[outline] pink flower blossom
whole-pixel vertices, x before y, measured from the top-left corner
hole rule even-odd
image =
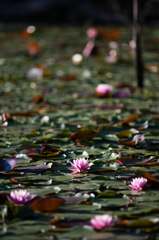
[[[108,84],[99,84],[96,88],[96,92],[100,94],[100,95],[104,95],[108,94],[112,92],[112,86]]]
[[[105,215],[97,215],[93,218],[90,220],[90,221],[92,228],[99,229],[107,228],[111,226],[113,224],[112,220],[112,216],[108,214],[103,214]]]
[[[129,186],[134,190],[140,190],[144,187],[147,182],[147,179],[142,177],[137,177],[139,178],[134,178],[131,182],[131,184]]]
[[[89,159],[81,158],[80,158],[72,161],[74,162],[72,164],[70,161],[70,165],[71,164],[73,168],[67,168],[72,171],[73,171],[73,173],[81,172],[86,173],[86,169],[87,170],[94,164],[92,163],[91,163],[87,160]]]
[[[96,29],[94,28],[89,28],[86,33],[87,33],[87,37],[90,39],[95,39],[97,37],[98,33]]]
[[[11,191],[10,195],[6,197],[8,198],[8,200],[13,202],[16,204],[14,205],[24,204],[30,201],[35,197],[37,196],[35,194],[31,194],[28,192],[26,191],[28,190],[18,190],[20,191],[14,190],[16,191]]]

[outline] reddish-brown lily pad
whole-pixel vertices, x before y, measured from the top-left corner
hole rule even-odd
[[[44,212],[50,212],[54,211],[59,207],[64,204],[64,200],[60,198],[53,198],[49,197],[51,198],[47,197],[49,198],[41,198],[37,200],[34,201],[30,206],[31,209],[35,211]]]
[[[81,139],[85,138],[92,139],[98,135],[103,128],[104,126],[104,124],[100,125],[97,131],[95,130],[86,129],[75,132],[71,134],[70,139],[71,140]]]
[[[129,147],[133,147],[138,145],[145,140],[145,139],[144,135],[140,134],[136,135],[135,135],[133,139],[130,141],[118,141],[118,143]]]

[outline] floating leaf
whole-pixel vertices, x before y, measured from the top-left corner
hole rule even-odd
[[[28,51],[31,56],[34,56],[40,53],[41,49],[40,45],[35,41],[31,40],[33,41],[29,41],[27,45],[27,47]]]
[[[149,161],[151,161],[157,157],[158,156],[151,156],[148,158],[133,158],[131,157],[127,158],[129,157],[124,157],[120,158],[120,161],[125,165],[131,166],[138,165],[143,166],[147,166]]]
[[[41,198],[37,200],[33,201],[33,202],[30,206],[31,209],[35,211],[44,212],[50,212],[54,211],[59,207],[64,204],[64,200],[60,198],[53,198],[49,197],[51,198],[47,197],[49,198]]]
[[[138,115],[133,115],[129,117],[122,121],[118,121],[110,123],[111,127],[112,125],[116,125],[120,127],[124,126],[128,127],[132,127],[128,125],[130,124],[129,123],[136,120],[137,118],[138,120]]]
[[[159,64],[148,64],[146,67],[147,70],[153,72],[159,72]]]
[[[26,38],[27,38],[32,34],[28,32],[27,29],[24,29],[20,34],[21,37],[25,39]]]
[[[146,172],[142,172],[142,177],[147,178],[149,181],[150,179],[151,187],[155,188],[159,188],[159,180],[155,177],[150,174],[151,173]]]
[[[59,150],[58,152],[46,154],[40,153],[33,153],[27,154],[28,156],[34,159],[35,158],[40,158],[45,159],[46,158],[50,158],[60,155],[61,152]]]
[[[130,137],[131,133],[130,129],[126,130],[120,132],[115,135],[120,138]]]
[[[78,196],[73,197],[75,196],[60,196],[65,200],[65,204],[80,204],[82,202],[86,201],[89,197],[90,196],[76,197]]]
[[[105,29],[101,27],[97,27],[99,28],[96,28],[98,35],[99,36],[107,40],[114,40],[120,38],[121,34],[119,30],[115,28]]]
[[[117,89],[122,89],[126,88],[130,90],[132,92],[136,91],[135,90],[135,89],[132,85],[124,83],[118,83],[116,86]]]
[[[120,153],[106,153],[102,156],[104,157],[106,161],[115,160],[118,158],[120,158],[121,154],[120,156]]]
[[[133,141],[118,141],[118,143],[129,147],[133,147],[138,145],[145,140],[145,139],[144,135],[140,134],[136,135],[135,135],[132,140]]]
[[[61,76],[60,81],[67,82],[71,81],[76,79],[78,77],[74,74],[70,74],[64,77],[62,77]]]
[[[37,149],[29,148],[25,149],[31,152],[32,152],[34,153],[29,153],[26,155],[34,159],[35,158],[50,158],[60,155],[61,153],[65,153],[66,151],[61,149],[57,149],[57,148],[46,145],[43,145],[41,149]]]
[[[81,139],[86,138],[92,139],[98,135],[103,128],[105,126],[103,125],[104,124],[100,125],[97,131],[88,129],[81,130],[71,134],[70,139],[71,140]]]
[[[131,93],[129,89],[124,89],[120,91],[113,94],[112,97],[117,98],[129,98],[131,95]]]
[[[19,167],[15,168],[15,170],[24,172],[28,172],[39,173],[43,172],[49,169],[51,169],[51,168],[53,164],[54,163],[48,163],[50,164],[42,163],[44,164],[40,164],[35,166]]]
[[[14,168],[14,167],[17,163],[19,160],[18,158],[11,158],[4,160],[0,160],[0,171],[8,171]]]
[[[140,219],[136,220],[128,224],[128,227],[133,228],[147,228],[155,226],[156,224],[151,221],[147,219]]]
[[[33,26],[28,26],[27,28],[22,31],[21,31],[20,35],[22,39],[23,38],[24,39],[29,37],[35,32],[36,28]]]
[[[55,218],[51,220],[50,220],[49,224],[53,226],[55,226],[59,228],[67,228],[71,226],[69,224],[66,220]]]
[[[35,103],[39,103],[44,101],[44,99],[43,95],[39,95],[35,97],[31,100]]]
[[[42,149],[41,147],[41,151],[42,153],[49,152],[58,152],[59,151],[64,153],[67,151],[60,149],[50,146],[46,145],[43,145]]]
[[[129,117],[124,120],[123,123],[129,123],[137,119],[138,119],[138,115],[133,115]]]
[[[10,113],[10,116],[21,116],[30,117],[34,116],[34,112],[30,111],[26,112],[18,112]]]
[[[103,192],[98,195],[97,194],[97,198],[110,198],[117,195],[118,194],[114,191],[112,190],[108,190],[104,192]]]

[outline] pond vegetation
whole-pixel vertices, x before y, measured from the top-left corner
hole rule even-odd
[[[1,25],[0,38],[0,132],[0,223],[0,238],[6,240],[21,238],[26,239],[81,239],[85,240],[102,239],[121,239],[142,240],[159,239],[159,125],[159,84],[158,80],[159,74],[159,30],[155,28],[143,27],[141,42],[144,64],[144,82],[145,88],[141,91],[136,88],[135,76],[133,64],[134,54],[131,26],[117,28],[113,26],[97,29],[98,36],[91,38],[88,34],[86,27],[48,26],[26,29],[19,25]],[[88,49],[83,55],[86,45]],[[94,43],[88,45],[90,41]]]

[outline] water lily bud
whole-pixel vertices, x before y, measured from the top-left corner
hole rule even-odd
[[[83,56],[80,54],[76,54],[72,56],[72,60],[73,64],[77,65],[81,63],[83,59]]]
[[[35,32],[36,28],[35,26],[28,26],[27,28],[27,32],[31,34],[31,33]]]
[[[95,39],[97,37],[98,33],[96,29],[94,28],[89,28],[86,33],[88,38],[91,39]]]
[[[103,96],[104,95],[106,95],[112,92],[112,88],[113,89],[111,85],[107,84],[99,84],[96,88],[96,92]]]

